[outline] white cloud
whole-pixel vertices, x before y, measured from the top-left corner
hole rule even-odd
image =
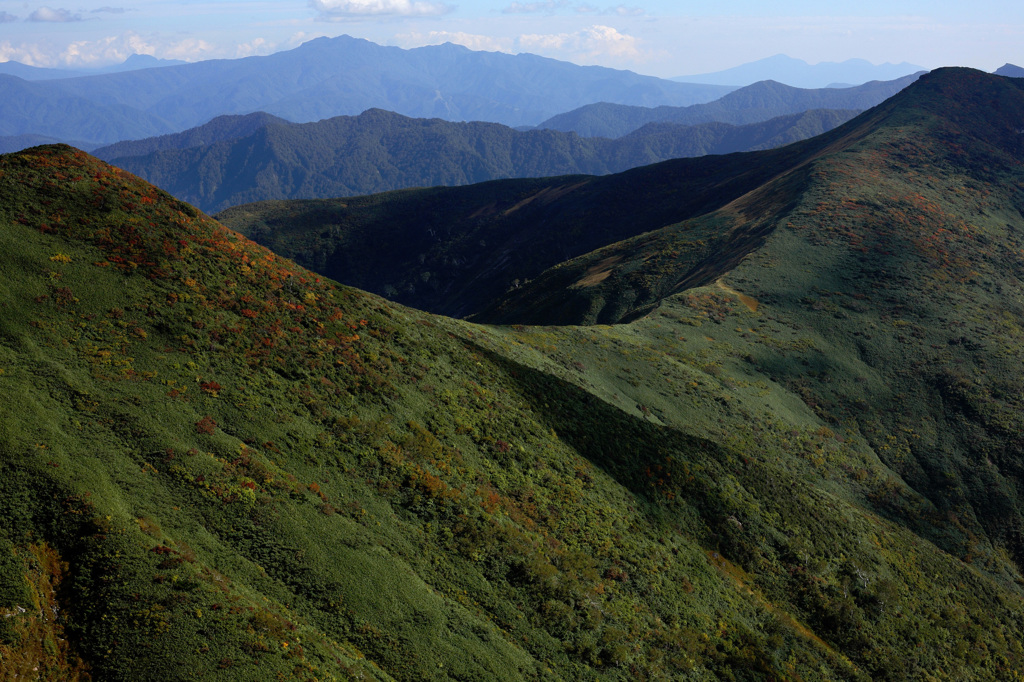
[[[17,21],[19,18],[4,11],[0,11],[0,23],[8,23]]]
[[[298,31],[290,36],[282,45],[282,49],[290,49],[312,40],[323,37],[330,37],[325,33],[311,33],[303,31]]]
[[[276,50],[276,45],[270,43],[265,39],[261,37],[245,43],[239,44],[236,48],[235,53],[238,58],[258,55],[264,55],[269,54]]]
[[[375,16],[434,16],[444,14],[452,11],[452,7],[443,3],[424,0],[311,0],[312,7],[318,11],[323,18],[334,19]]]
[[[122,62],[134,54],[144,54],[166,59],[176,59],[191,61],[231,55],[221,48],[199,39],[171,39],[158,36],[147,38],[133,32],[128,32],[118,36],[109,36],[92,40],[75,41],[63,47],[56,47],[27,43],[13,45],[8,41],[0,42],[0,61],[14,60],[32,66],[82,68],[98,67]]]
[[[579,58],[592,59],[602,57],[636,60],[642,59],[644,55],[639,48],[637,38],[620,32],[613,27],[594,25],[582,30],[571,33],[547,34],[533,34],[523,35],[518,38],[518,46],[525,50],[557,51],[570,53]]]
[[[559,10],[569,9],[577,14],[583,14],[614,15],[631,17],[644,15],[645,11],[639,8],[620,5],[603,9],[594,5],[585,2],[573,4],[567,0],[544,0],[532,2],[513,2],[501,11],[505,14],[514,14],[555,13]]]
[[[193,62],[223,56],[224,50],[220,47],[201,39],[190,38],[184,40],[163,43],[157,46],[155,56],[165,59],[173,59]]]
[[[93,13],[103,13],[118,14],[122,14],[128,11],[126,8],[120,7],[115,7],[106,6],[91,10]]]
[[[522,14],[544,12],[551,12],[569,6],[568,0],[548,0],[541,2],[528,2],[526,3],[514,2],[501,11],[506,14]]]
[[[0,44],[0,61],[16,61],[31,66],[38,66],[42,67],[55,65],[53,61],[49,55],[37,45],[20,45],[14,46],[9,41],[5,41]]]
[[[633,17],[644,16],[646,13],[644,9],[637,7],[628,7],[624,5],[620,5],[611,9],[611,13],[621,16]]]
[[[513,52],[514,40],[510,38],[499,38],[462,32],[432,31],[426,34],[415,32],[394,36],[407,47],[413,47],[427,45],[436,45],[446,43],[452,43],[464,46],[472,50],[481,51],[504,52]]]
[[[154,55],[155,50],[154,46],[132,32],[121,36],[112,36],[94,40],[85,40],[73,42],[67,46],[58,58],[60,63],[67,66],[80,66],[89,67],[122,62],[133,54],[141,54]]]
[[[57,23],[82,21],[82,17],[65,9],[54,9],[49,7],[43,6],[32,12],[28,17],[27,21],[38,22],[50,22]]]

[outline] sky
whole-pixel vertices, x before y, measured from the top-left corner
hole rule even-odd
[[[859,58],[878,64],[906,62],[927,68],[956,65],[991,71],[1008,62],[1024,66],[1024,3],[1017,1],[863,0],[853,3],[829,3],[798,0],[697,2],[690,0],[636,0],[621,5],[598,0],[228,0],[140,0],[127,4],[114,0],[0,0],[0,61],[13,60],[42,67],[89,68],[119,63],[135,53],[188,61],[263,55],[292,48],[314,37],[348,35],[402,48],[453,42],[478,50],[534,53],[579,64],[608,66],[666,78],[713,72],[781,53],[813,64]]]

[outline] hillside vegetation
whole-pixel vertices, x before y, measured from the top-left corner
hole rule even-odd
[[[138,179],[69,147],[43,147],[0,158],[0,400],[0,516],[0,663],[20,676],[35,668],[50,679],[595,679],[1010,680],[1024,673],[1020,488],[1021,304],[1010,288],[1022,273],[1021,88],[1013,81],[962,69],[936,72],[899,98],[838,130],[810,157],[780,150],[713,160],[704,172],[720,188],[701,204],[678,180],[679,161],[642,170],[662,205],[685,199],[692,218],[675,229],[681,255],[706,235],[731,248],[746,219],[764,224],[716,279],[667,296],[647,315],[617,326],[485,326],[411,310],[322,278],[250,242]],[[658,259],[661,240],[618,243],[608,231],[604,248],[616,249],[579,289],[636,276],[644,248],[651,279],[676,278]],[[407,202],[444,195],[405,191],[393,196]],[[487,207],[499,182],[474,189]],[[761,159],[744,175],[729,164]]]
[[[858,112],[825,110],[807,111],[744,127],[714,122],[693,127],[655,123],[621,139],[586,138],[551,130],[522,132],[496,123],[457,123],[434,119],[414,119],[381,110],[370,110],[356,117],[337,117],[309,124],[294,124],[262,114],[239,117],[221,117],[200,128],[160,138],[115,144],[95,151],[95,155],[137,175],[204,210],[214,212],[241,204],[264,200],[343,197],[414,187],[465,185],[503,178],[541,177],[580,173],[601,175],[668,159],[775,147],[820,134],[848,120]]]

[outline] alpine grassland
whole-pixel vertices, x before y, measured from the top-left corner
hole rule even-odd
[[[139,179],[67,146],[39,147],[0,157],[0,667],[6,679],[151,680],[386,679],[405,680],[1015,680],[1024,675],[1024,506],[1022,502],[1024,203],[1024,93],[1020,82],[967,70],[940,70],[820,139],[773,151],[710,160],[705,198],[698,198],[698,159],[659,167],[691,174],[655,182],[659,165],[599,180],[535,181],[513,205],[545,216],[549,233],[568,223],[593,245],[551,263],[507,231],[496,257],[535,268],[529,282],[488,284],[469,321],[411,309],[331,280],[269,251]],[[488,186],[407,192],[349,203],[344,215],[363,230],[386,214],[407,216],[376,235],[403,255],[394,271],[409,282],[443,249],[488,240],[488,223],[467,220],[467,237],[450,232],[420,261],[405,234],[430,239],[431,204],[415,207],[417,195],[500,221],[510,190]],[[288,234],[325,247],[348,223],[326,232],[308,211],[287,233],[284,205],[241,210],[276,247]],[[584,192],[647,206],[644,221],[586,230],[575,210]],[[648,178],[647,195],[614,180]]]

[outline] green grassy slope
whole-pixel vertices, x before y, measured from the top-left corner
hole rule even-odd
[[[629,326],[606,329],[493,330],[493,347],[503,353],[524,353],[522,361],[570,381],[630,413],[723,443],[740,442],[742,452],[763,451],[767,437],[812,414],[818,426],[863,453],[863,461],[835,456],[822,444],[802,444],[798,427],[776,444],[781,459],[804,456],[833,487],[966,565],[1016,591],[1024,558],[1021,543],[1021,412],[1019,303],[1024,199],[1020,171],[1024,102],[1017,82],[967,70],[942,70],[830,136],[830,142],[796,168],[719,211],[605,248],[558,267],[517,290],[491,320],[510,322],[600,321],[601,310],[613,321],[649,314]],[[843,583],[828,562],[807,573],[822,585]],[[928,643],[943,635],[916,620]],[[936,625],[948,617],[918,614]],[[758,386],[752,405],[742,395]],[[863,576],[864,586],[885,575]]]
[[[795,622],[734,582],[745,575],[712,551],[719,545],[703,516],[724,508],[731,453],[702,439],[652,427],[551,376],[530,370],[478,347],[472,331],[332,285],[254,246],[146,185],[69,148],[41,148],[3,158],[3,400],[3,606],[2,659],[5,671],[40,667],[53,678],[91,675],[94,679],[291,678],[506,679],[661,676],[686,670],[785,674],[824,666],[848,677],[854,668]],[[649,467],[697,468],[692,504],[671,484],[648,488]],[[599,424],[607,436],[603,445],[589,442]],[[621,451],[605,447],[612,437],[622,439]]]
[[[763,457],[634,415],[551,372],[533,370],[517,352],[500,353],[484,329],[399,309],[357,292],[338,288],[253,246],[149,187],[68,148],[45,148],[3,158],[3,395],[3,605],[2,660],[5,671],[42,667],[50,677],[109,679],[234,679],[366,677],[409,679],[635,678],[692,672],[727,677],[862,677],[900,665],[913,643],[892,624],[917,604],[909,581],[922,570],[942,578],[924,590],[933,599],[954,583],[971,587],[956,600],[955,619],[984,618],[985,627],[914,660],[923,666],[970,673],[1015,664],[1015,649],[988,626],[1019,632],[1008,587],[953,560],[857,503],[827,490],[809,467],[769,440]],[[792,437],[859,462],[867,458],[829,435],[809,412],[790,399]],[[800,564],[836,561],[835,587],[801,575]],[[848,642],[844,612],[888,624]],[[960,655],[976,638],[1004,658],[979,661]],[[921,559],[889,569],[895,548],[916,547]],[[888,581],[856,586],[859,569]],[[882,632],[889,649],[866,653]],[[778,501],[770,492],[781,486],[795,494]]]
[[[865,142],[810,164],[783,224],[718,286],[698,287],[666,299],[653,315],[616,327],[490,327],[419,313],[329,282],[265,251],[140,181],[67,147],[43,148],[1,158],[0,381],[5,418],[0,424],[0,585],[0,670],[42,668],[53,678],[138,679],[394,678],[399,679],[1012,679],[1024,671],[1022,583],[1012,521],[1015,450],[1014,298],[995,296],[995,273],[1017,271],[1011,251],[982,254],[960,239],[952,256],[982,264],[963,289],[936,286],[915,302],[899,272],[940,277],[926,249],[928,222],[901,228],[907,242],[859,242],[836,227],[893,240],[872,217],[830,196],[918,182],[884,164],[929,163],[896,135],[887,157]],[[978,233],[992,240],[1015,221],[1014,155],[998,152],[1010,129],[995,121],[975,129],[970,156],[998,181],[957,195]],[[960,80],[932,80],[935,102],[967,92],[1016,115],[1016,94],[968,72]],[[953,295],[965,322],[990,337],[938,340],[950,307],[940,295]],[[864,255],[878,272],[866,279],[851,264]],[[967,375],[932,383],[953,368]],[[952,145],[944,162],[962,168]],[[988,281],[994,295],[976,299]]]

